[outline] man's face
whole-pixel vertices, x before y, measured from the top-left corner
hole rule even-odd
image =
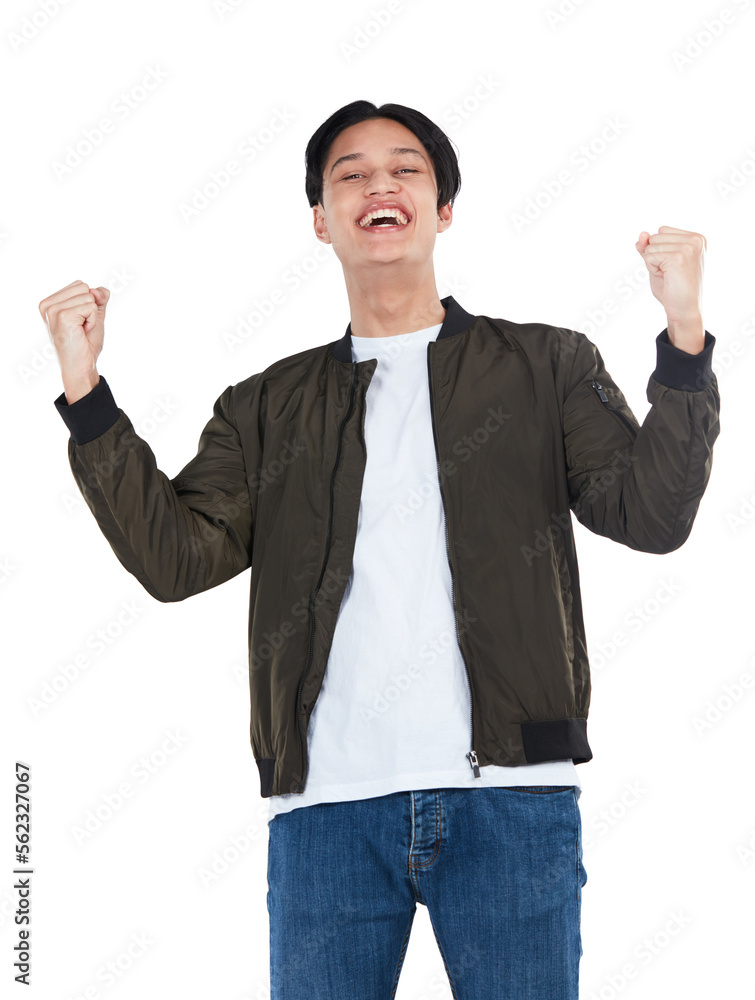
[[[432,161],[426,149],[409,129],[391,119],[371,119],[344,129],[333,142],[323,171],[323,191],[321,203],[314,207],[314,229],[319,240],[330,244],[344,267],[397,262],[424,263],[432,256],[436,234],[445,230],[451,224],[452,212],[450,205],[437,209],[437,187]],[[382,206],[393,207],[403,214],[397,219],[391,218],[388,223],[359,224],[368,211]],[[360,154],[346,161],[340,158]],[[395,152],[402,149],[416,152]]]

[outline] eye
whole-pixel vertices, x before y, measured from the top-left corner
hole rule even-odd
[[[410,172],[415,173],[419,172],[418,170],[411,168],[399,168],[396,172]],[[358,173],[353,173],[342,178],[342,180],[347,180],[353,177],[363,176]]]

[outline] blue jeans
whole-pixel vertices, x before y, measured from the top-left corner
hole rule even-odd
[[[271,1000],[392,1000],[395,996],[417,903],[426,905],[455,1000],[578,1000],[578,973],[582,950],[580,928],[582,888],[588,878],[582,862],[581,814],[573,785],[410,790],[353,801],[314,804],[277,815],[269,822],[267,903],[270,921]]]

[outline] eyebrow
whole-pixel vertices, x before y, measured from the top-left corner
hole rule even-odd
[[[408,155],[413,154],[425,160],[425,156],[418,150],[407,147],[394,147],[388,150],[391,155]],[[331,176],[337,165],[345,161],[350,161],[364,159],[366,154],[360,153],[351,153],[338,158],[333,165],[331,169]]]

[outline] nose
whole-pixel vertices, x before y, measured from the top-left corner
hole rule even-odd
[[[397,184],[396,178],[393,178],[386,170],[377,170],[374,175],[370,187],[370,197],[383,192],[395,191]]]

